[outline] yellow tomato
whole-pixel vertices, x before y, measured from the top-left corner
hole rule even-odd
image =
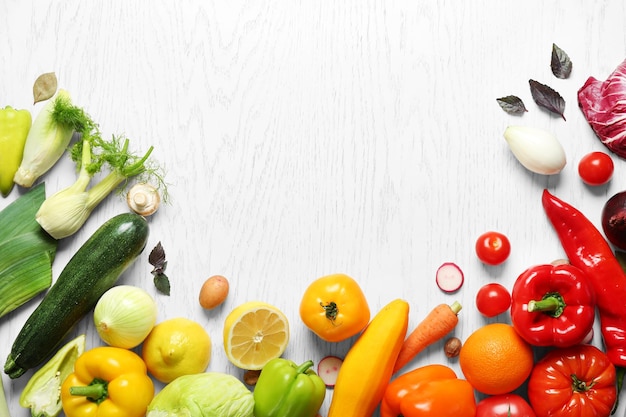
[[[358,283],[352,278],[344,274],[333,274],[316,279],[311,283],[304,293],[300,306],[300,316],[305,325],[323,340],[330,342],[339,342],[355,335],[363,330],[370,321],[370,309],[366,298]]]

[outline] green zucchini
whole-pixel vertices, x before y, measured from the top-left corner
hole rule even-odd
[[[79,321],[94,308],[99,298],[116,283],[125,269],[129,267],[146,246],[149,230],[146,219],[134,213],[123,213],[112,218],[103,224],[78,250],[69,261],[55,282],[25,323],[13,344],[3,370],[10,378],[14,379],[45,362],[55,351]]]

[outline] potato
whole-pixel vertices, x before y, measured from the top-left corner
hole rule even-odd
[[[199,304],[205,309],[213,309],[222,304],[225,300],[229,292],[229,283],[227,279],[220,275],[215,275],[208,278],[203,284],[200,290],[199,297]]]

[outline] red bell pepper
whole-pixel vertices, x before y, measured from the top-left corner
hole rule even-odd
[[[581,343],[591,330],[595,319],[595,294],[586,276],[580,269],[569,264],[544,264],[531,267],[524,271],[516,280],[512,292],[511,319],[514,327],[520,336],[532,345],[543,346],[566,347]]]
[[[394,379],[387,387],[380,407],[381,417],[428,417],[432,416],[443,417],[475,417],[476,405],[473,387],[466,380],[458,379],[456,373],[449,367],[437,364],[431,364],[407,372]]]
[[[560,240],[564,250],[571,264],[579,268],[586,274],[595,293],[600,321],[600,325],[607,355],[613,364],[620,368],[620,375],[626,366],[626,275],[605,238],[589,219],[577,209],[556,197],[544,189],[542,197],[542,205]]]
[[[556,349],[551,351],[535,364],[528,381],[528,399],[535,412],[537,417],[569,417],[573,416],[588,417],[609,417],[617,399],[615,367],[604,352],[591,345],[577,345],[568,348]]]

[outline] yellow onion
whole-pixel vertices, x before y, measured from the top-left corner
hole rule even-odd
[[[155,325],[157,317],[157,306],[153,298],[143,289],[129,285],[120,285],[112,288],[103,294],[97,303],[94,312],[94,321],[98,334],[107,345],[128,349],[132,349],[142,343]]]

